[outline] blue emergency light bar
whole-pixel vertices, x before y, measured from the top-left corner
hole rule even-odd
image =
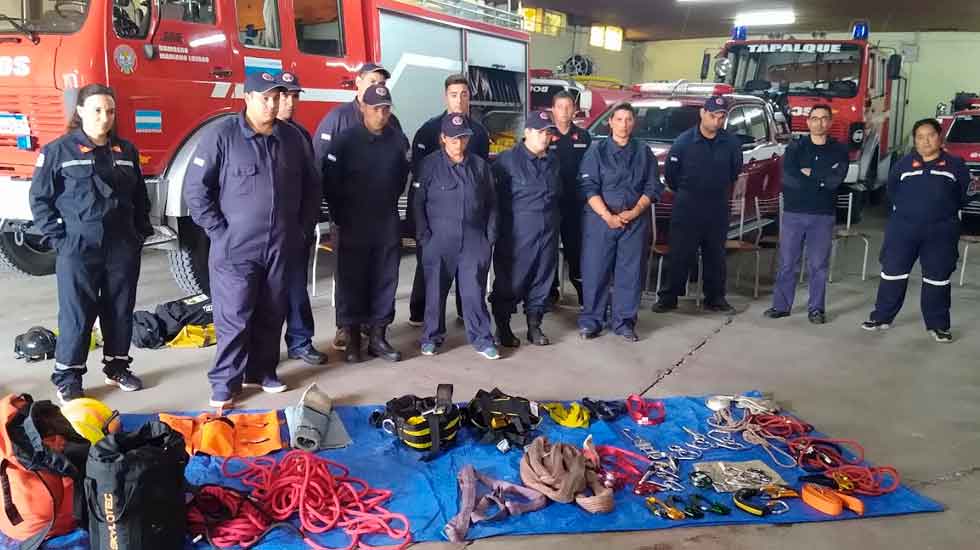
[[[870,28],[868,21],[858,21],[853,24],[852,31],[852,38],[855,40],[867,40],[869,36]]]
[[[747,26],[737,26],[733,27],[731,36],[733,40],[739,41],[743,41],[747,39]]]

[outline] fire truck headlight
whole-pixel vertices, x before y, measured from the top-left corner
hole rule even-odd
[[[715,67],[715,72],[717,77],[722,78],[726,77],[729,73],[732,66],[732,62],[730,58],[721,58],[716,62]]]
[[[864,140],[865,134],[865,126],[863,122],[856,122],[851,124],[848,135],[849,135],[849,141],[852,148],[860,148]]]

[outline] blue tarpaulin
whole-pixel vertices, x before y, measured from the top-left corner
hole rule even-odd
[[[385,507],[408,517],[415,542],[443,540],[442,528],[458,511],[457,472],[467,463],[493,478],[520,483],[519,470],[521,451],[513,450],[504,454],[491,445],[479,443],[474,430],[462,430],[457,443],[430,462],[420,462],[421,453],[404,446],[391,436],[369,424],[368,417],[378,406],[336,407],[354,442],[349,448],[320,453],[324,457],[348,466],[352,476],[362,478],[372,486],[391,490],[394,494]],[[837,517],[830,517],[809,508],[798,499],[790,500],[791,510],[783,515],[758,518],[737,510],[729,516],[709,516],[700,520],[671,521],[652,516],[641,498],[628,491],[617,491],[615,510],[610,514],[593,516],[573,504],[550,503],[545,509],[518,517],[472,526],[467,539],[506,535],[557,534],[660,529],[694,525],[794,523],[858,518],[850,510]],[[586,436],[591,433],[596,444],[608,444],[634,450],[620,429],[629,427],[661,449],[691,439],[681,428],[687,426],[705,433],[709,411],[700,397],[664,398],[667,420],[659,426],[642,427],[626,416],[612,423],[594,421],[588,429],[563,428],[547,417],[537,430],[552,441],[566,442],[579,448]],[[896,492],[878,497],[865,497],[865,517],[871,517],[943,511],[942,505],[902,485]],[[186,477],[193,484],[220,484],[244,490],[237,480],[224,478],[221,473],[222,458],[193,457],[186,471]],[[717,449],[706,452],[702,460],[744,461],[758,459],[767,463],[792,485],[806,472],[795,468],[787,469],[776,466],[762,449],[754,447],[744,451]],[[269,535],[257,548],[285,550],[307,548],[303,542],[286,532]],[[86,548],[85,534],[79,532],[49,541],[45,546],[52,550]],[[153,417],[148,415],[123,415],[123,429],[133,429]],[[343,535],[330,534],[316,540],[328,546],[347,546]],[[681,473],[686,484],[693,462],[683,460]],[[730,496],[712,493],[708,497],[730,505]],[[389,541],[380,538],[365,542],[381,544]],[[201,541],[197,548],[206,548],[207,544]]]

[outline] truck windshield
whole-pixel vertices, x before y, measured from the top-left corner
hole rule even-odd
[[[851,44],[806,44],[794,43],[788,44],[767,43],[734,46],[728,54],[733,64],[726,81],[742,92],[778,91],[785,90],[791,95],[811,95],[829,97],[851,98],[857,95],[861,79],[861,47]]]
[[[635,105],[637,112],[636,123],[634,128],[633,137],[641,140],[653,142],[671,143],[684,131],[698,124],[700,108],[698,106],[680,105],[674,102],[666,101],[660,104],[647,106]],[[611,109],[601,116],[594,124],[590,130],[595,138],[609,137],[609,125],[608,120],[612,113]]]
[[[4,34],[45,33],[72,33],[78,31],[84,22],[88,12],[89,0],[37,0],[29,2],[24,2],[12,0],[0,0],[0,33]]]
[[[951,127],[946,141],[952,143],[980,143],[980,117],[974,116],[964,116],[956,118]]]

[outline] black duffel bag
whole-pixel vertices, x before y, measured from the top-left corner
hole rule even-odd
[[[184,471],[188,461],[184,438],[164,423],[154,421],[144,424],[138,431],[108,435],[90,449],[86,470],[85,495],[88,511],[91,550],[169,550],[183,548],[186,534],[186,516]]]

